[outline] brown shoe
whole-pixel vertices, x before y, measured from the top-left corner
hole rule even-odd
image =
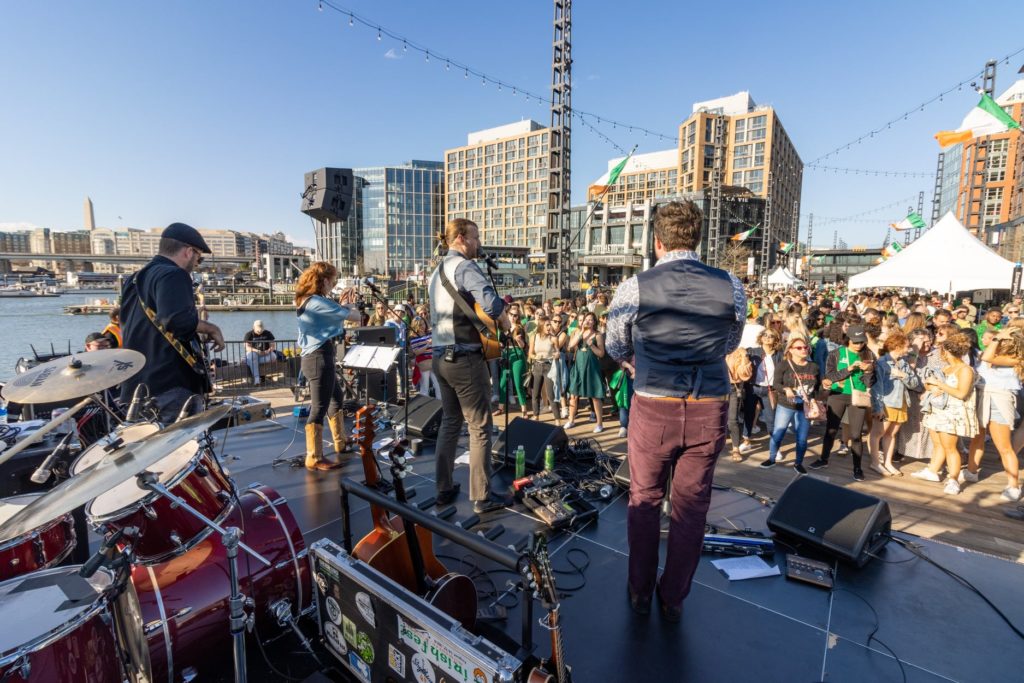
[[[341,468],[342,464],[325,459],[323,460],[317,461],[314,465],[313,469],[317,471],[326,471],[335,470]]]

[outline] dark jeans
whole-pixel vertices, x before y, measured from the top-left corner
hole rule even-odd
[[[332,416],[342,409],[343,395],[336,373],[335,362],[335,344],[329,341],[312,353],[301,357],[300,367],[309,384],[311,405],[306,424],[321,425],[328,414]]]
[[[195,394],[187,388],[176,387],[153,397],[158,413],[158,421],[165,426],[174,423],[186,401]],[[193,400],[187,415],[195,415],[202,407],[202,401],[198,400]]]
[[[868,413],[868,408],[852,406],[852,397],[848,394],[832,393],[827,400],[827,418],[825,435],[823,439],[821,460],[828,461],[837,434],[841,430],[844,411],[848,413],[848,423],[852,457],[854,469],[861,469],[863,448],[862,441],[862,433]]]
[[[531,368],[532,378],[532,400],[534,416],[539,420],[541,415],[541,397],[542,391],[547,399],[553,413],[557,416],[555,405],[554,390],[553,382],[548,375],[551,369],[552,361],[534,361]]]
[[[746,420],[745,401],[745,395],[743,385],[734,388],[733,392],[729,394],[728,405],[727,422],[729,434],[733,449],[738,449],[741,444],[741,437]]]
[[[693,576],[700,559],[715,463],[726,438],[727,401],[705,402],[662,400],[635,395],[630,410],[630,426],[628,432],[628,459],[631,479],[627,526],[629,545],[629,586],[635,595],[649,597],[655,589],[659,553],[661,504],[670,470],[674,467],[671,489],[671,517],[665,568],[658,586],[662,600],[669,606],[678,606],[689,593]]]
[[[463,422],[468,425],[470,461],[469,496],[472,501],[484,500],[489,496],[491,475],[492,417],[490,408],[491,386],[487,364],[480,353],[460,355],[450,362],[444,360],[443,356],[435,353],[432,366],[441,390],[442,418],[436,443],[435,475],[438,492],[449,491],[454,487],[453,474],[456,449]]]
[[[754,416],[758,405],[761,405],[761,413],[768,431],[770,431],[774,423],[774,409],[771,404],[771,400],[769,396],[769,388],[755,385],[750,385],[750,390],[746,395],[746,399],[744,407],[744,423],[747,435],[750,436],[754,425]]]

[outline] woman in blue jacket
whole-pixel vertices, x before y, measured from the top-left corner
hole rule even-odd
[[[871,387],[872,409],[875,419],[881,421],[883,427],[879,446],[882,451],[871,453],[871,469],[885,476],[902,476],[902,472],[893,465],[897,435],[902,425],[907,422],[910,403],[909,391],[920,392],[923,388],[922,379],[907,360],[910,344],[907,336],[897,328],[890,332],[884,343],[884,353],[875,366],[875,382]]]

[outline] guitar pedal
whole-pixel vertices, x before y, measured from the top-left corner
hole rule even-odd
[[[792,554],[786,554],[786,575],[789,579],[801,581],[827,589],[832,589],[834,584],[834,574],[832,566],[826,563]]]

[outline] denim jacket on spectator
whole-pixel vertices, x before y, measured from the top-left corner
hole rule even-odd
[[[874,412],[882,412],[884,407],[903,408],[910,405],[906,395],[907,389],[919,392],[923,390],[923,384],[920,376],[905,358],[893,359],[890,354],[885,354],[876,362],[875,371],[875,382],[871,388],[872,408]],[[894,367],[905,373],[905,378],[897,379],[892,376],[892,371]]]

